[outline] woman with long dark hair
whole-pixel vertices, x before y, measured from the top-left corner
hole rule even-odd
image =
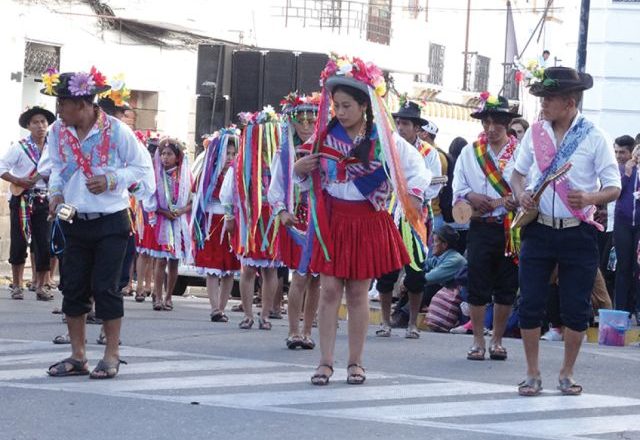
[[[330,59],[321,77],[323,88],[315,134],[306,145],[311,153],[295,163],[294,172],[300,185],[310,189],[310,219],[309,232],[313,242],[310,270],[321,274],[321,292],[319,310],[320,364],[311,380],[314,385],[327,385],[333,372],[338,309],[344,291],[347,299],[349,352],[347,384],[363,384],[366,378],[362,358],[369,318],[368,291],[371,279],[401,268],[411,261],[388,209],[388,200],[396,198],[417,235],[425,239],[424,221],[421,215],[424,191],[429,184],[430,176],[418,151],[395,133],[393,123],[381,98],[385,91],[385,84],[380,70],[374,65],[343,57]],[[333,105],[335,116],[329,121],[329,103]]]

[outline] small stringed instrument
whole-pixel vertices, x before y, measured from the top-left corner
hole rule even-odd
[[[469,222],[472,217],[478,217],[482,215],[479,211],[474,209],[468,201],[464,199],[460,199],[452,206],[452,215],[456,223],[461,224],[465,224]],[[504,205],[507,200],[512,198],[511,194],[500,198],[494,199],[489,202],[493,210]]]
[[[573,167],[571,163],[567,162],[555,172],[549,175],[544,181],[540,187],[532,196],[533,200],[537,207],[544,191],[548,185],[555,181],[561,180],[568,172]],[[538,217],[539,212],[538,207],[527,210],[520,207],[511,225],[512,229],[525,226],[533,221]]]

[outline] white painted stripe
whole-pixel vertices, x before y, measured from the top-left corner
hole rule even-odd
[[[120,375],[146,374],[161,373],[178,373],[198,371],[245,369],[270,368],[282,367],[282,364],[273,362],[238,359],[230,359],[228,360],[175,360],[154,362],[132,363],[123,367],[120,371]],[[0,381],[25,380],[46,377],[46,368],[33,368],[31,369],[9,370],[0,370]]]
[[[541,412],[599,408],[608,408],[634,406],[640,405],[640,400],[620,397],[597,395],[584,395],[577,398],[573,396],[550,396],[546,397],[506,399],[466,401],[370,407],[347,408],[319,411],[324,415],[337,415],[370,419],[406,420],[411,419],[427,419],[447,417],[454,417]]]
[[[45,389],[67,391],[77,391],[99,393],[136,392],[146,391],[171,390],[244,386],[256,386],[292,383],[304,383],[312,386],[309,381],[311,375],[308,370],[299,372],[271,373],[264,372],[257,374],[225,374],[184,377],[168,377],[145,379],[116,380],[104,381],[60,382],[56,383],[54,378],[46,383],[41,384],[38,388]],[[380,374],[368,374],[368,378],[375,379],[387,378]],[[346,372],[343,372],[341,380],[346,380]],[[127,366],[121,366],[123,371]]]
[[[577,417],[566,419],[539,419],[514,422],[492,423],[487,424],[465,425],[471,428],[488,429],[507,434],[518,435],[522,435],[534,433],[541,436],[574,437],[580,435],[592,435],[608,433],[616,433],[624,431],[640,431],[640,417],[636,414],[630,415],[616,415],[597,417]],[[568,398],[571,399],[579,400],[586,396]]]
[[[295,405],[336,402],[376,401],[394,399],[424,398],[446,396],[467,396],[476,394],[513,393],[515,387],[495,384],[455,382],[457,383],[439,383],[395,385],[351,387],[347,388],[324,388],[316,387],[298,391],[276,391],[252,393],[238,393],[219,395],[176,396],[177,400],[187,402],[195,401],[212,404],[237,404],[237,402],[245,402],[247,406],[256,407],[287,405]]]

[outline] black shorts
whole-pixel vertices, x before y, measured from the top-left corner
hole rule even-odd
[[[131,228],[126,209],[94,220],[81,220],[76,218],[73,223],[61,222],[66,244],[62,261],[62,270],[64,274],[63,299],[62,312],[70,316],[80,316],[92,310],[92,296],[94,300],[96,316],[104,320],[117,319],[123,317],[123,300],[118,285]]]
[[[21,211],[21,200],[28,195],[24,195],[19,197],[12,196],[9,202],[10,214],[10,235],[11,239],[9,263],[13,265],[23,265],[26,261],[28,246],[34,256],[36,272],[44,272],[50,270],[50,228],[47,220],[49,207],[47,197],[33,196],[29,221],[31,233],[29,246],[24,234],[20,211]]]
[[[492,302],[502,305],[513,305],[518,289],[518,267],[511,257],[505,256],[505,235],[504,226],[501,224],[472,221],[469,230],[467,242],[468,282],[468,304],[482,306]]]

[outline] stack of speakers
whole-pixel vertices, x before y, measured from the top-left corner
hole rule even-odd
[[[237,114],[241,112],[252,112],[260,110],[263,106],[270,105],[279,111],[279,103],[283,96],[294,90],[307,94],[320,90],[319,81],[320,74],[328,59],[326,54],[268,50],[249,50],[223,44],[201,45],[198,47],[196,125],[195,142],[200,146],[202,136],[237,121]]]

